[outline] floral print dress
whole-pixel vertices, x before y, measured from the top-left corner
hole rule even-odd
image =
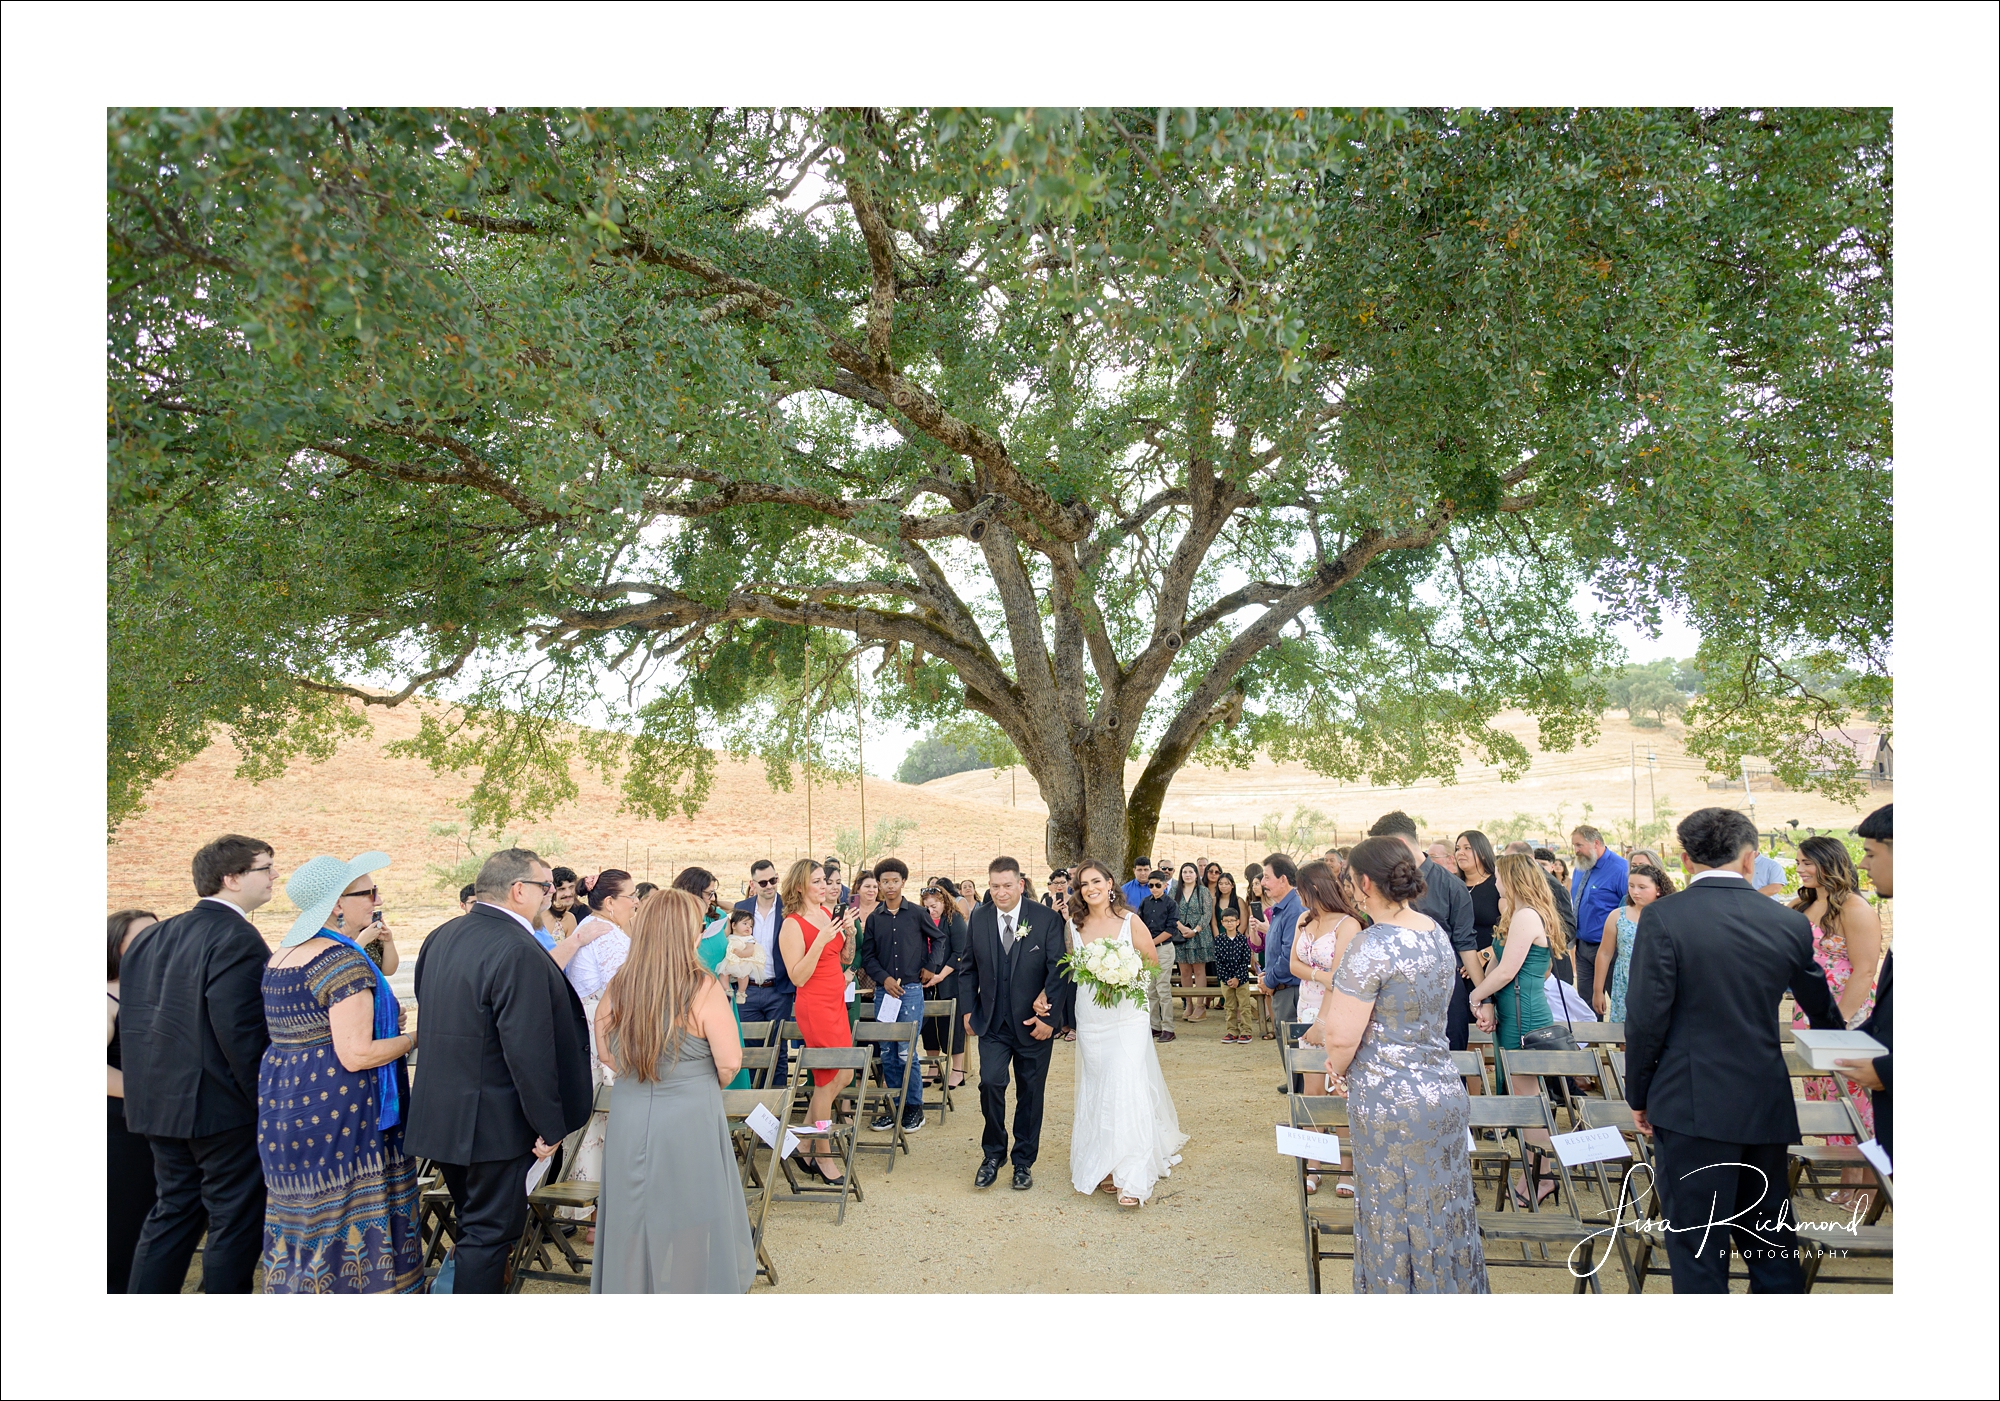
[[[1825,974],[1829,989],[1837,1001],[1854,973],[1844,935],[1825,931],[1817,923],[1812,928],[1815,957]],[[1833,1082],[1825,1078],[1811,1078],[1803,1081],[1806,1099],[1817,1101],[1836,1100],[1839,1094]],[[1854,1097],[1854,1103],[1871,1138],[1875,1132],[1872,1098],[1868,1091],[1861,1090]],[[1864,1019],[1875,1005],[1873,988],[1858,1012],[1858,1019]],[[1803,1013],[1795,1010],[1793,1029],[1806,1029],[1811,1024]],[[1852,1136],[1831,1136],[1826,1140],[1829,1144],[1852,1145],[1855,1141]]]

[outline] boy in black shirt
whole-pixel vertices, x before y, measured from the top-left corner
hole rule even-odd
[[[1148,879],[1149,893],[1137,912],[1140,921],[1146,928],[1156,949],[1169,941],[1176,926],[1178,907],[1166,894],[1166,878],[1163,871],[1154,873]],[[1169,991],[1171,958],[1163,959],[1148,990],[1148,1007],[1154,1040],[1164,1042],[1175,1040],[1173,1006]]]

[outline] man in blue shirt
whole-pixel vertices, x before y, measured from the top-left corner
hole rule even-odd
[[[1571,842],[1576,864],[1571,879],[1571,893],[1576,915],[1575,986],[1580,990],[1595,986],[1595,961],[1607,916],[1626,902],[1628,865],[1624,858],[1607,848],[1598,829],[1587,825],[1574,829]]]
[[[1127,906],[1136,912],[1150,894],[1148,882],[1151,865],[1148,857],[1140,856],[1133,859],[1133,879],[1123,885],[1121,892]]]
[[[1283,1023],[1297,1019],[1299,981],[1290,966],[1291,946],[1303,906],[1296,889],[1298,867],[1290,857],[1280,852],[1265,858],[1263,886],[1265,894],[1267,931],[1264,946],[1264,971],[1259,980],[1271,993],[1271,1009],[1274,1022],[1282,1030]]]

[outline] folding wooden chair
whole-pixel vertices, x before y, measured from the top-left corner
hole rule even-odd
[[[1315,1170],[1323,1179],[1318,1193],[1307,1193],[1307,1159],[1294,1158],[1297,1198],[1305,1244],[1308,1293],[1321,1293],[1321,1260],[1354,1258],[1354,1198],[1341,1198],[1337,1190],[1339,1178],[1352,1185],[1352,1163],[1347,1144],[1343,1143],[1341,1165],[1324,1164]],[[1348,1135],[1349,1122],[1345,1098],[1296,1095],[1289,1097],[1290,1123],[1295,1128]],[[1328,1242],[1346,1238],[1346,1251],[1328,1248]]]
[[[1534,1187],[1528,1188],[1526,1209],[1507,1210],[1506,1173],[1502,1175],[1501,1210],[1478,1212],[1478,1222],[1487,1247],[1485,1252],[1488,1268],[1567,1269],[1575,1278],[1574,1293],[1602,1292],[1592,1260],[1604,1228],[1584,1222],[1576,1210],[1574,1189],[1566,1167],[1556,1160],[1568,1206],[1562,1210],[1541,1210],[1536,1203]],[[1535,1128],[1554,1132],[1553,1110],[1542,1096],[1469,1096],[1471,1128],[1492,1131],[1504,1142],[1510,1136],[1515,1144],[1513,1157],[1527,1179],[1527,1157],[1524,1130]],[[1496,1259],[1493,1245],[1503,1243],[1520,1245],[1521,1259]],[[1550,1247],[1561,1247],[1564,1255],[1558,1259],[1549,1257]],[[1573,1265],[1580,1260],[1581,1274]]]
[[[742,1049],[742,1069],[749,1074],[752,1089],[762,1090],[768,1087],[771,1076],[775,1068],[778,1048],[773,1046],[745,1044]]]
[[[418,1167],[419,1195],[417,1226],[422,1247],[422,1266],[427,1278],[434,1278],[451,1244],[457,1240],[459,1230],[454,1201],[436,1164],[425,1159]]]
[[[1593,1052],[1580,1049],[1573,1051],[1517,1050],[1496,1050],[1496,1057],[1502,1073],[1495,1082],[1504,1089],[1512,1076],[1531,1076],[1536,1079],[1538,1091],[1554,1105],[1560,1104],[1567,1112],[1572,1127],[1578,1122],[1575,1100],[1579,1098],[1572,1081],[1586,1079],[1602,1083],[1604,1072]]]
[[[1303,1088],[1293,1076],[1290,1067],[1290,1052],[1301,1044],[1300,1039],[1304,1032],[1313,1024],[1309,1021],[1290,1020],[1278,1023],[1278,1051],[1282,1066],[1286,1071],[1286,1084],[1280,1087],[1280,1093],[1303,1093]]]
[[[723,1092],[724,1108],[733,1138],[738,1145],[739,1163],[745,1186],[745,1201],[758,1265],[756,1272],[775,1288],[779,1281],[768,1250],[765,1231],[784,1142],[784,1114],[789,1096],[788,1087],[778,1089]],[[747,1123],[750,1114],[760,1105],[780,1121],[776,1144],[768,1147],[768,1159],[761,1172],[756,1168],[756,1149],[766,1146]]]
[[[1588,1164],[1605,1207],[1592,1214],[1608,1226],[1617,1227],[1612,1239],[1617,1248],[1631,1294],[1642,1294],[1656,1248],[1664,1253],[1662,1239],[1643,1224],[1659,1220],[1662,1213],[1650,1138],[1638,1131],[1632,1110],[1620,1099],[1583,1098],[1577,1102],[1583,1129],[1613,1127],[1621,1132],[1633,1154],[1631,1160],[1600,1161]],[[1612,1171],[1617,1170],[1616,1184],[1611,1181]]]
[[[1570,1025],[1573,1039],[1582,1047],[1605,1045],[1614,1045],[1622,1048],[1626,1042],[1624,1023],[1611,1023],[1575,1022]]]
[[[1468,1086],[1468,1093],[1490,1093],[1491,1089],[1486,1079],[1486,1071],[1483,1057],[1477,1051],[1467,1050],[1450,1052],[1454,1068],[1461,1078],[1477,1082],[1477,1088]]]
[[[1893,1258],[1893,1227],[1879,1224],[1883,1211],[1893,1203],[1893,1176],[1884,1175],[1863,1157],[1863,1161],[1875,1184],[1873,1201],[1860,1220],[1839,1220],[1836,1215],[1822,1215],[1828,1205],[1794,1199],[1793,1208],[1808,1293],[1819,1282],[1870,1285],[1893,1290],[1893,1273],[1887,1276],[1836,1275],[1823,1272],[1828,1258]],[[1866,1132],[1853,1103],[1844,1099],[1841,1106],[1847,1113],[1851,1133],[1860,1139]],[[1818,1123],[1817,1109],[1829,1107],[1830,1102],[1798,1102],[1802,1133],[1808,1133],[1808,1103],[1814,1104],[1813,1122]]]
[[[570,1239],[574,1226],[559,1220],[558,1213],[566,1209],[594,1208],[598,1197],[598,1183],[572,1179],[578,1143],[589,1122],[584,1129],[564,1140],[561,1162],[527,1197],[528,1213],[524,1230],[513,1254],[512,1278],[507,1291],[518,1294],[527,1278],[588,1287],[592,1261],[575,1252]],[[607,1085],[598,1088],[592,1114],[608,1113],[611,1087]],[[547,1250],[553,1246],[568,1265],[568,1274],[547,1268]]]
[[[1807,1137],[1852,1136],[1859,1142],[1867,1133],[1850,1126],[1805,1128],[1807,1118],[1823,1126],[1849,1121],[1852,1102],[1844,1077],[1830,1071],[1816,1069],[1789,1044],[1783,1048],[1788,1075],[1794,1080],[1794,1098],[1801,1112],[1801,1135]],[[1802,1172],[1814,1196],[1821,1196],[1823,1185],[1839,1186],[1842,1170],[1868,1167],[1856,1144],[1821,1143],[1792,1145],[1789,1151],[1789,1173],[1793,1195],[1797,1193]],[[1834,1087],[1834,1100],[1808,1100],[1802,1081],[1822,1081]],[[1820,1173],[1831,1172],[1834,1182],[1821,1184]],[[1851,1124],[1859,1125],[1858,1110],[1852,1110]],[[1838,1115],[1824,1112],[1828,1106],[1839,1110]]]
[[[957,1024],[959,1003],[954,999],[940,1000],[926,998],[921,1026],[935,1029],[932,1034],[938,1042],[938,1050],[923,1052],[920,1058],[921,1068],[926,1071],[936,1069],[940,1097],[932,1101],[926,1092],[920,1100],[927,1114],[934,1109],[942,1115],[956,1110],[950,1084],[950,1064],[953,1029]]]
[[[788,1159],[781,1159],[779,1164],[791,1193],[779,1201],[821,1200],[829,1196],[838,1198],[837,1224],[842,1224],[847,1200],[863,1201],[863,1192],[856,1178],[856,1151],[862,1088],[872,1060],[871,1047],[859,1045],[851,1047],[803,1048],[796,1057],[797,1073],[785,1120],[803,1139],[831,1142],[841,1154],[844,1178],[840,1184],[826,1184],[813,1179],[802,1182]],[[810,1093],[813,1070],[851,1070],[855,1078],[835,1101],[835,1118],[824,1131],[794,1119],[792,1113],[802,1113],[800,1092]],[[841,1100],[847,1101],[853,1110],[844,1123],[838,1117]]]
[[[916,1103],[922,1105],[920,1050],[921,1021],[884,1023],[865,1021],[854,1027],[856,1046],[866,1046],[874,1053],[868,1075],[862,1082],[862,1092],[857,1113],[857,1124],[872,1114],[887,1113],[892,1120],[887,1144],[864,1140],[858,1143],[857,1152],[886,1152],[889,1157],[888,1172],[893,1172],[897,1149],[907,1156],[910,1144],[902,1120],[909,1105],[912,1082],[918,1083]],[[903,1085],[896,1087],[888,1086],[880,1048],[899,1043],[904,1047]]]

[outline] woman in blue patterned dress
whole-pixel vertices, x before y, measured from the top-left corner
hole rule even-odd
[[[1489,1291],[1468,1152],[1469,1101],[1447,1045],[1447,1018],[1458,967],[1449,938],[1434,921],[1409,906],[1426,888],[1409,849],[1399,838],[1379,836],[1353,847],[1346,868],[1372,924],[1351,937],[1309,1039],[1326,1045],[1328,1073],[1347,1076],[1356,1196],[1353,1292],[1485,1293]]]
[[[382,853],[366,853],[347,863],[325,855],[303,865],[287,884],[287,893],[302,912],[268,965],[261,984],[271,1040],[259,1070],[259,1149],[268,1195],[262,1260],[265,1293],[415,1292],[422,1287],[421,1248],[415,1222],[418,1193],[414,1163],[403,1154],[403,1109],[410,1095],[403,1058],[416,1047],[416,1035],[401,1033],[403,1015],[386,980],[343,928],[363,929],[371,917],[376,888],[371,873],[390,864]]]

